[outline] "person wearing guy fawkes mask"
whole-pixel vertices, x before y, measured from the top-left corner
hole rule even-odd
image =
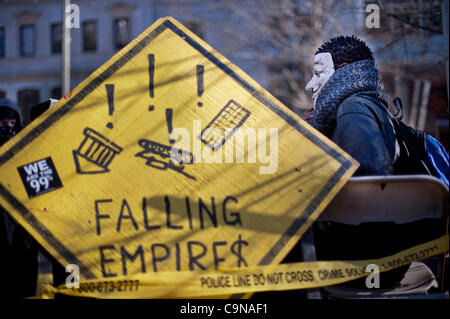
[[[0,206],[0,274],[2,274],[0,296],[6,298],[20,298],[34,296],[36,292],[36,288],[38,268],[38,245],[32,237]],[[12,100],[3,97],[0,101],[0,147],[18,133],[22,128],[22,118],[20,109]]]
[[[365,42],[355,37],[341,36],[331,39],[323,44],[315,54],[313,67],[314,75],[305,88],[313,94],[313,106],[304,118],[316,129],[329,138],[361,164],[354,175],[394,175],[394,164],[399,151],[393,126],[383,108],[389,108],[388,98],[384,90],[380,75],[376,67],[372,52]],[[314,224],[314,234],[319,260],[361,260],[385,257],[424,242],[417,242],[418,234],[424,234],[424,239],[430,234],[424,229],[434,229],[435,225],[426,221],[398,225],[393,223],[364,223],[357,226],[328,222],[318,222]],[[390,288],[399,283],[409,266],[405,266],[380,274],[380,288]],[[341,284],[348,287],[365,288],[365,278]]]
[[[325,43],[317,50],[313,64],[314,75],[306,86],[306,90],[313,93],[313,112],[309,118],[309,123],[333,141],[358,161],[360,165],[355,175],[388,175],[394,173],[393,166],[395,157],[398,152],[394,130],[387,115],[381,108],[389,108],[388,98],[386,94],[370,48],[362,41],[354,37],[347,37],[341,36],[332,39]]]

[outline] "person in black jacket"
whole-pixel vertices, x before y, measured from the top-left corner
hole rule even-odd
[[[36,291],[38,268],[38,246],[36,241],[0,206],[0,272],[2,275],[2,288],[0,293],[0,297],[5,298],[17,298],[30,297],[35,295]],[[8,98],[2,98],[0,101],[0,147],[5,143],[22,129],[22,120],[21,111],[18,105]]]
[[[395,137],[394,127],[383,108],[387,109],[389,105],[378,70],[377,70],[372,52],[365,42],[353,36],[349,37],[340,36],[331,39],[323,44],[316,52],[314,62],[314,75],[305,88],[313,94],[313,107],[305,118],[312,126],[329,138],[361,164],[354,175],[394,175],[394,164],[399,152],[399,147]],[[408,225],[397,225],[393,223],[364,223],[357,226],[329,222],[325,223],[315,223],[314,230],[318,260],[360,260],[385,257],[417,244],[411,240],[410,234],[422,226],[420,224]],[[408,267],[406,266],[381,274],[380,279],[381,288],[390,288],[400,281]],[[365,288],[365,278],[343,284],[350,287]]]
[[[314,63],[314,75],[305,88],[313,93],[314,111],[309,123],[333,141],[361,164],[355,175],[386,175],[393,174],[393,165],[396,155],[396,141],[393,127],[387,115],[381,108],[388,108],[388,99],[384,91],[380,74],[376,68],[372,52],[364,42],[354,37],[345,37],[341,36],[332,39],[322,45],[316,52]]]

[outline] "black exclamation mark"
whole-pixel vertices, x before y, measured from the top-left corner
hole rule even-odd
[[[202,65],[197,65],[196,73],[197,75],[197,92],[199,97],[201,97],[204,91],[204,81],[203,77],[204,73],[204,66]],[[204,106],[203,105],[203,103],[199,101],[197,104],[200,107]]]
[[[107,93],[107,97],[109,109],[109,115],[112,116],[114,112],[114,84],[105,84],[105,86]],[[114,128],[113,127],[113,123],[112,122],[108,122],[106,126],[110,129]]]
[[[155,64],[155,59],[154,54],[150,54],[148,55],[149,69],[149,89],[150,97],[153,98],[154,96],[154,84]],[[154,110],[154,105],[149,105],[148,111],[152,111]]]
[[[169,135],[170,136],[172,132],[173,128],[173,120],[172,122],[173,114],[173,110],[171,108],[167,108],[166,111],[166,119]],[[169,137],[169,142],[172,144],[176,141],[170,138]]]

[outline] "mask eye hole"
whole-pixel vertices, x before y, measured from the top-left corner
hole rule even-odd
[[[0,121],[0,126],[5,126],[14,127],[16,123],[16,120],[14,119],[4,119]]]

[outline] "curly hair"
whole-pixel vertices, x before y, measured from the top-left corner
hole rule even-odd
[[[362,60],[374,60],[372,52],[365,42],[361,40],[354,36],[338,36],[331,39],[322,44],[322,46],[317,50],[315,54],[329,52],[332,56],[335,67],[343,63],[351,63]]]

